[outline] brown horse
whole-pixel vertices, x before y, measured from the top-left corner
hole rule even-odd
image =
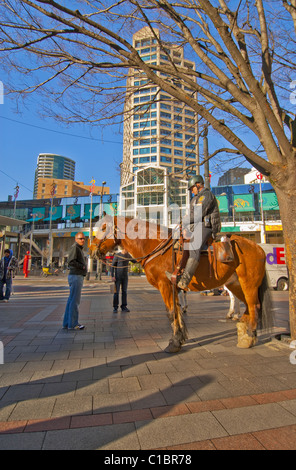
[[[166,306],[173,329],[173,335],[166,350],[168,352],[178,352],[188,336],[178,301],[177,288],[172,286],[165,273],[167,271],[173,272],[173,241],[169,243],[168,234],[164,227],[141,220],[121,217],[113,217],[105,216],[89,249],[90,256],[99,258],[119,245],[125,249],[144,266],[146,277],[149,283],[159,290]],[[214,267],[214,258],[205,253],[202,254],[198,268],[189,286],[190,291],[202,291],[226,285],[230,291],[246,305],[246,311],[237,326],[238,332],[238,347],[245,348],[251,347],[256,344],[258,320],[265,321],[264,328],[271,325],[272,312],[269,303],[270,299],[265,268],[265,254],[262,248],[256,244],[240,236],[232,235],[230,239],[234,258],[233,262],[227,263],[216,261]],[[148,236],[153,232],[153,238]],[[130,236],[131,228],[133,237]]]

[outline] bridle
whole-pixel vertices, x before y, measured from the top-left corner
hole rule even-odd
[[[169,249],[174,246],[177,240],[173,238],[173,234],[171,233],[168,238],[163,240],[149,253],[141,257],[135,258],[139,263],[140,261],[143,267],[150,261],[160,255],[163,255]],[[97,242],[95,242],[96,247],[98,252],[103,242],[109,239],[113,238],[115,242],[115,246],[120,244],[120,239],[118,239],[118,232],[119,230],[113,221],[113,233],[109,233],[109,230],[106,230],[104,237]],[[106,224],[108,226],[110,227],[110,224]]]
[[[109,235],[109,230],[106,229],[106,231],[104,235],[104,237],[99,240],[94,241],[95,246],[96,244],[97,250],[98,252],[103,242],[109,239],[114,238],[115,244],[115,246],[120,244],[120,240],[117,237],[117,233],[118,229],[113,222],[113,233],[110,233]],[[110,224],[106,224],[106,226],[110,228]]]

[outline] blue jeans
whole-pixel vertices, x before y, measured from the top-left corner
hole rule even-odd
[[[12,286],[12,278],[8,279],[3,278],[5,279],[0,280],[0,300],[7,299],[5,300],[9,300],[11,294]],[[3,291],[4,285],[6,285],[5,294],[5,296],[3,296]]]
[[[78,324],[79,308],[84,277],[81,275],[74,275],[68,274],[68,281],[70,288],[70,294],[67,303],[64,316],[63,323],[63,328],[75,328]]]
[[[119,296],[120,288],[121,286],[122,297],[122,301],[121,308],[126,308],[127,306],[127,295],[128,277],[126,276],[122,277],[116,278],[115,284],[116,292],[114,293],[113,300],[113,308],[117,310],[119,303]]]

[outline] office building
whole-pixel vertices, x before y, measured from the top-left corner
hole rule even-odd
[[[46,153],[39,153],[37,161],[37,167],[35,172],[34,191],[34,198],[36,198],[39,190],[40,192],[39,183],[39,178],[52,178],[70,180],[74,181],[75,177],[75,162],[69,158],[54,154]]]
[[[166,169],[167,174],[171,174],[180,179],[186,178],[186,174],[199,173],[197,165],[198,161],[198,125],[197,114],[182,102],[180,102],[149,81],[144,73],[138,70],[130,69],[127,81],[127,93],[125,103],[125,114],[123,144],[123,160],[121,164],[121,185],[127,185],[133,181],[136,171],[152,164]],[[133,35],[133,44],[139,53],[143,61],[152,65],[175,64],[191,70],[196,68],[194,62],[185,59],[183,47],[165,42],[160,44],[155,35],[160,38],[158,29],[154,31],[155,36],[149,27],[145,27]],[[157,72],[162,79],[173,80],[174,84],[195,96],[195,92],[181,81],[161,72]]]
[[[91,184],[86,184],[82,182],[74,181],[66,179],[47,178],[39,177],[38,182],[35,199],[41,199],[52,198],[53,188],[55,192],[54,196],[58,198],[68,197],[72,197],[89,196],[91,187]],[[109,187],[95,186],[92,189],[94,196],[102,193],[109,194]]]
[[[250,173],[250,168],[245,168],[235,167],[237,168],[232,168],[228,170],[219,178],[218,182],[218,186],[233,185],[240,184],[244,184],[244,179],[246,174]]]
[[[189,193],[187,187],[188,182],[175,177],[169,174],[165,167],[159,167],[152,165],[138,169],[135,173],[134,180],[130,183],[121,187],[119,203],[119,213],[125,217],[138,218],[161,224],[165,226],[174,226],[180,222],[185,213],[189,203]]]

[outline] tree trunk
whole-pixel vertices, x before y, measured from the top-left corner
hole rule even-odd
[[[286,248],[286,261],[289,274],[289,315],[291,339],[296,341],[296,199],[295,188],[291,188],[290,193],[286,189],[282,191],[277,188],[276,191],[278,199],[280,210],[285,244]]]

